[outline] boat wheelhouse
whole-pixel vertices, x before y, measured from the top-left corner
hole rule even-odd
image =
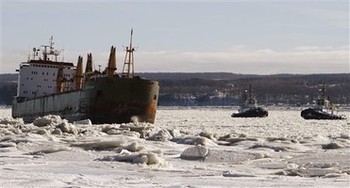
[[[268,115],[268,111],[267,111],[263,108],[259,106],[255,97],[253,94],[251,85],[249,85],[249,90],[245,90],[244,94],[243,95],[243,102],[238,110],[238,113],[234,113],[230,116],[233,117],[267,117]]]

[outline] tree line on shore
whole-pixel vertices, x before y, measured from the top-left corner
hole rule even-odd
[[[160,89],[159,106],[184,105],[190,106],[193,105],[197,106],[206,105],[239,105],[241,101],[241,96],[251,85],[255,96],[259,103],[263,105],[281,105],[302,106],[310,104],[316,99],[319,94],[319,89],[324,85],[326,88],[326,96],[329,96],[333,103],[346,106],[350,106],[350,74],[321,74],[299,75],[288,74],[270,75],[251,75],[227,73],[137,73],[141,77],[159,81]],[[16,95],[17,87],[17,74],[0,74],[0,105],[10,105],[13,97]]]

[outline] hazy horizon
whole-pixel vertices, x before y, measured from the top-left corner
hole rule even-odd
[[[51,35],[53,35],[56,49],[64,49],[64,60],[76,64],[78,56],[82,55],[85,63],[87,53],[92,53],[95,67],[99,65],[103,67],[107,64],[110,46],[117,46],[117,69],[121,72],[124,56],[123,48],[129,43],[130,28],[134,28],[135,66],[135,72],[223,72],[241,74],[257,74],[261,75],[280,74],[323,74],[350,73],[349,50],[349,2],[344,0],[328,1],[266,1],[256,2],[248,0],[215,2],[211,1],[168,1],[164,2],[146,1],[133,1],[129,2],[117,1],[107,1],[103,2],[91,1],[86,2],[66,1],[6,1],[1,1],[1,40],[1,53],[0,74],[7,73],[14,73],[20,62],[26,61],[32,48],[48,43]]]

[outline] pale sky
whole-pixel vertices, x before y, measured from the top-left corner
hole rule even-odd
[[[134,44],[137,48],[135,54],[135,72],[227,72],[249,74],[276,74],[283,73],[302,74],[325,73],[350,73],[349,50],[349,0],[295,0],[259,0],[193,1],[178,1],[172,0],[160,1],[59,1],[1,0],[1,52],[0,73],[14,73],[20,62],[26,61],[32,48],[48,43],[50,36],[53,35],[56,49],[64,49],[64,60],[76,64],[78,55],[83,55],[85,63],[87,53],[92,53],[94,64],[96,68],[101,64],[103,68],[107,63],[110,46],[117,46],[118,66],[118,72],[121,72],[124,56],[123,47],[128,44],[130,29],[134,28]]]

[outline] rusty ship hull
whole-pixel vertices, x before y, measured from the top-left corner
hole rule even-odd
[[[35,118],[49,114],[61,116],[71,122],[87,119],[90,119],[93,124],[112,123],[145,122],[154,123],[156,114],[159,90],[158,82],[149,80],[141,79],[137,77],[131,78],[123,78],[115,77],[111,78],[105,77],[96,77],[96,78],[86,81],[82,89],[30,99],[24,100],[14,99],[12,109],[12,117],[21,117],[26,122],[32,122]]]

